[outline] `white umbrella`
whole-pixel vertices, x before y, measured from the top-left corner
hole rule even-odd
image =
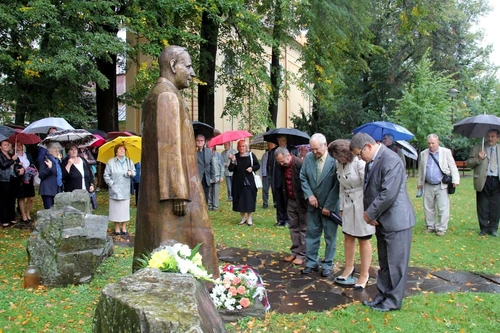
[[[396,145],[401,149],[404,155],[412,159],[417,160],[418,158],[418,153],[416,149],[408,142],[404,140],[398,140],[397,142],[396,140]]]
[[[50,128],[55,128],[59,131],[70,129],[75,129],[63,118],[53,117],[44,118],[36,121],[27,126],[22,132],[31,134],[40,133],[47,133]]]
[[[98,140],[93,134],[83,129],[71,129],[67,130],[59,131],[49,134],[39,145],[40,146],[46,148],[49,143],[56,142],[60,143],[63,146],[70,143],[74,143],[78,146],[86,146],[90,145]]]

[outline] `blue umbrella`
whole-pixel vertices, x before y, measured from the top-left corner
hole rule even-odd
[[[354,135],[360,132],[368,134],[375,140],[381,141],[384,135],[389,134],[393,135],[395,141],[402,140],[409,140],[413,139],[414,135],[409,131],[405,128],[399,125],[390,122],[382,121],[376,121],[368,123],[362,125],[353,130]]]

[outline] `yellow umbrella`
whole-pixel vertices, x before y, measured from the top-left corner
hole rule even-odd
[[[114,148],[118,145],[123,144],[126,148],[126,156],[130,159],[135,163],[140,162],[141,156],[142,138],[138,136],[120,136],[108,142],[101,146],[99,149],[97,160],[103,163],[107,163],[111,158],[115,157]]]

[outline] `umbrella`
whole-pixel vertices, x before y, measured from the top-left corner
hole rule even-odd
[[[107,135],[105,131],[97,129],[89,129],[88,131],[93,134],[95,135],[96,134],[102,137],[102,138],[106,138],[106,134]]]
[[[293,146],[304,144],[309,144],[310,136],[306,133],[297,129],[285,128],[277,128],[268,131],[262,135],[265,141],[274,143],[278,145],[278,136],[287,136],[287,145],[295,145]]]
[[[192,121],[192,124],[194,132],[195,137],[200,134],[204,136],[206,140],[209,140],[214,137],[214,128],[211,126],[205,123],[197,121]]]
[[[263,135],[264,134],[260,134],[256,136],[250,141],[249,148],[252,149],[267,150],[268,148],[267,142],[264,140]]]
[[[97,140],[89,146],[92,147],[99,147],[103,145],[106,141],[101,135],[97,134],[93,134],[94,136]]]
[[[16,133],[16,129],[6,126],[0,125],[0,133],[3,137],[8,138],[12,135]]]
[[[211,147],[229,142],[235,141],[247,138],[252,136],[254,135],[245,130],[230,130],[232,131],[227,131],[211,139],[207,147]]]
[[[459,134],[465,136],[469,138],[484,138],[484,137],[489,129],[496,129],[500,130],[500,118],[494,115],[478,115],[476,116],[468,117],[453,125],[453,133]]]
[[[382,121],[375,121],[360,126],[353,130],[354,135],[360,132],[368,134],[375,140],[382,141],[384,134],[392,134],[395,141],[402,140],[410,140],[415,136],[405,128],[399,125],[390,122]]]
[[[39,136],[35,134],[23,133],[21,129],[15,129],[16,133],[11,135],[8,139],[9,142],[15,145],[18,141],[25,145],[33,144],[37,144],[41,142],[41,140]]]
[[[111,158],[115,157],[114,147],[120,144],[124,144],[127,150],[126,156],[131,159],[133,163],[137,163],[141,161],[141,156],[142,138],[138,136],[122,136],[114,139],[106,143],[99,148],[98,154],[97,161],[104,163],[107,163]]]
[[[418,158],[418,153],[416,149],[408,142],[404,140],[400,140],[395,142],[398,147],[401,148],[404,155],[412,159],[417,160]]]
[[[52,117],[47,117],[49,118],[44,118],[36,121],[32,123],[28,126],[21,132],[26,133],[32,133],[30,134],[39,133],[47,133],[49,129],[53,127],[60,131],[68,129],[74,129],[66,120],[62,118]]]
[[[68,130],[58,131],[50,134],[38,145],[45,148],[47,148],[48,143],[57,142],[64,146],[65,144],[73,143],[79,146],[88,146],[98,140],[94,135],[87,131],[82,129],[70,129]]]
[[[113,132],[108,132],[105,136],[106,140],[109,141],[110,141],[118,137],[123,136],[136,136],[132,133],[127,131],[111,131]]]

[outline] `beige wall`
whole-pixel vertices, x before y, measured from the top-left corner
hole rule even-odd
[[[281,98],[278,105],[277,127],[294,127],[289,117],[294,114],[300,114],[300,109],[302,108],[310,112],[311,106],[310,102],[295,85],[290,85],[290,90],[288,93],[287,99]],[[238,129],[238,119],[231,120],[228,116],[223,119],[221,117],[227,95],[225,86],[221,86],[216,89],[215,104],[215,128],[223,132],[229,130]],[[297,74],[300,67],[299,59],[299,53],[295,50],[289,48],[282,53],[281,65],[287,70]],[[131,107],[127,107],[127,129],[139,133],[141,132],[140,125],[140,111]],[[191,97],[186,97],[186,103],[192,115],[192,120],[198,120],[197,99],[192,96],[196,96],[196,90],[192,90],[187,92]],[[127,71],[127,90],[130,89],[138,72],[138,68],[137,64],[132,64]],[[127,40],[131,41],[138,42],[136,37],[127,34]],[[150,61],[152,60],[143,56],[139,62]],[[271,58],[270,53],[270,49],[267,49],[269,63]]]

